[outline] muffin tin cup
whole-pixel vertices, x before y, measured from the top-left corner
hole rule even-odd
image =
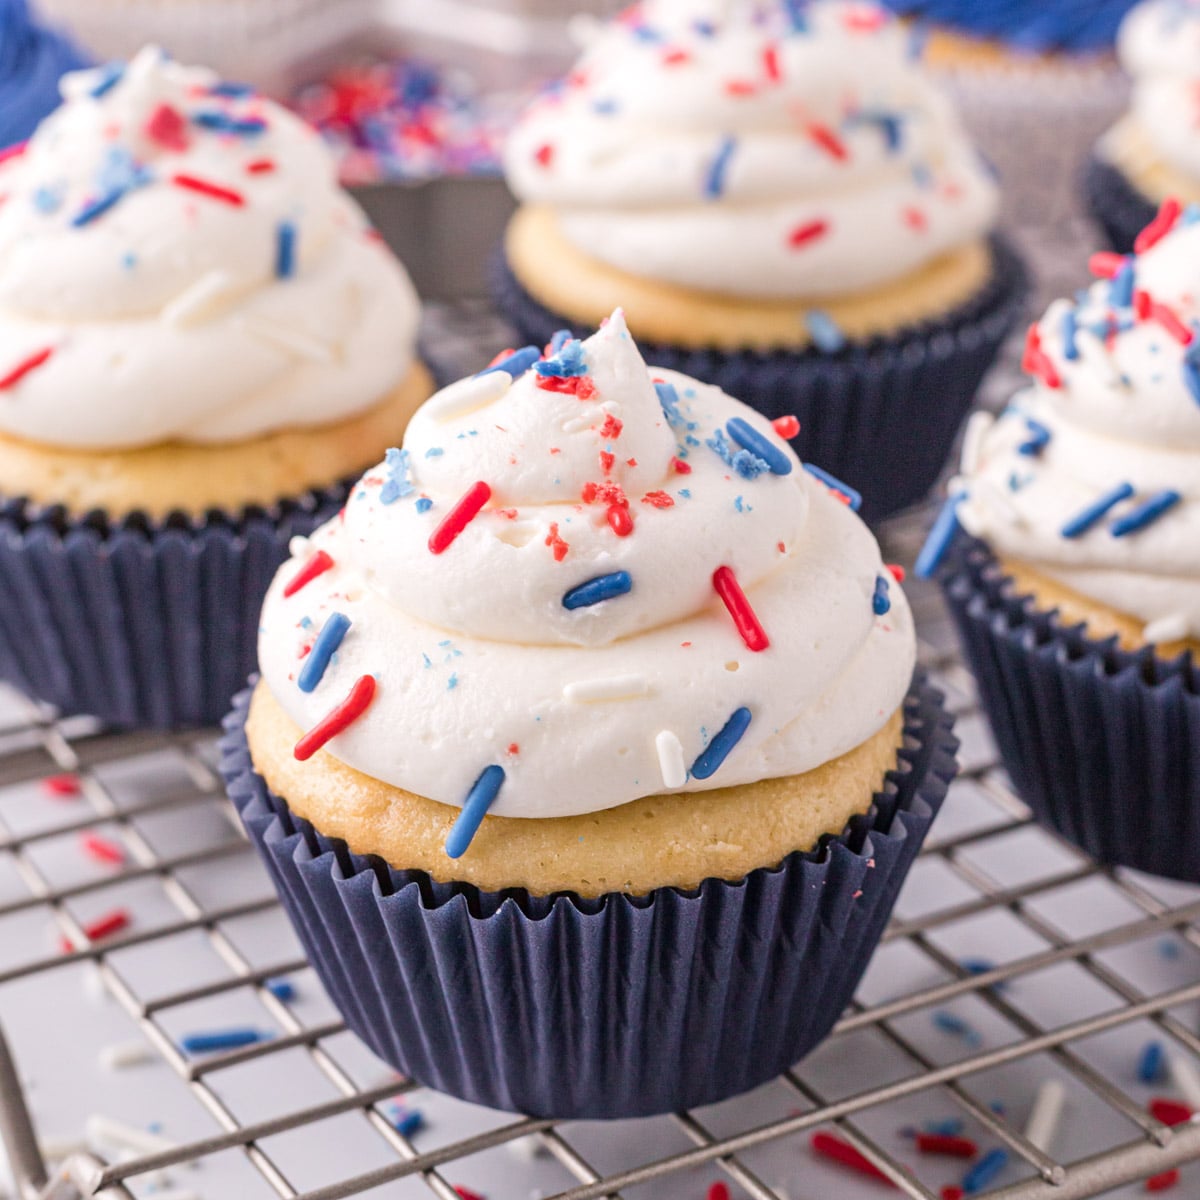
[[[1155,216],[1158,207],[1130,182],[1119,169],[1094,156],[1089,159],[1085,170],[1083,182],[1089,212],[1102,229],[1109,244],[1120,253],[1131,253],[1138,234]]]
[[[463,883],[436,884],[423,872],[396,870],[378,858],[357,855],[297,817],[253,769],[244,731],[250,692],[237,697],[221,745],[221,774],[315,970],[351,1028],[389,1065],[426,1086],[490,1107],[554,1118],[621,1118],[691,1108],[743,1092],[773,1077],[808,1053],[829,1031],[848,1002],[881,935],[899,890],[955,773],[956,742],[940,695],[918,674],[905,703],[905,743],[870,812],[853,820],[842,835],[735,882],[708,879],[692,892],[664,887],[642,898],[616,893],[588,900],[569,893],[542,898],[517,889],[486,893]]]
[[[0,501],[0,677],[35,699],[53,705],[64,714],[89,713],[110,726],[163,729],[219,723],[255,662],[260,607],[274,573],[289,556],[288,542],[336,516],[348,493],[347,483],[269,509],[249,509],[235,516],[214,512],[196,520],[177,514],[157,523],[135,513],[117,522],[99,512],[75,518],[58,509],[37,509],[22,500]]]
[[[985,543],[965,539],[953,550],[941,580],[1005,766],[1017,791],[1040,820],[1102,863],[1125,866],[1194,883],[1200,882],[1200,668],[1186,654],[1168,662],[1148,647],[1133,653],[1118,648],[1115,639],[1100,641],[1086,637],[1082,626],[1064,627],[1053,611],[1038,610],[1032,597],[1017,595]]]
[[[1023,311],[1029,277],[1019,256],[1003,238],[993,238],[995,272],[978,295],[946,316],[828,354],[816,349],[729,352],[638,342],[644,358],[652,365],[678,371],[718,386],[773,419],[791,413],[798,417],[802,429],[794,444],[800,456],[848,483],[863,495],[863,518],[872,523],[920,501],[937,481],[982,379]],[[524,289],[499,255],[492,265],[493,294],[502,312],[516,327],[523,341],[541,345],[571,321],[538,304]]]

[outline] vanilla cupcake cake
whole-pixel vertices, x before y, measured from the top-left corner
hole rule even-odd
[[[0,673],[38,698],[128,725],[216,720],[252,657],[257,604],[292,534],[306,532],[340,508],[345,488],[397,435],[432,385],[415,352],[418,302],[406,275],[336,183],[334,165],[316,133],[281,108],[202,69],[182,67],[150,47],[133,61],[66,76],[64,105],[0,171],[0,467],[4,616],[0,616]],[[72,561],[71,591],[50,596],[49,562]]]
[[[360,481],[341,518],[319,529],[275,577],[262,612],[259,683],[231,717],[222,771],[320,973],[354,1028],[388,1061],[425,1083],[489,1105],[557,1115],[628,1116],[716,1099],[752,1086],[802,1055],[830,1026],[852,990],[953,768],[939,704],[914,678],[914,632],[904,593],[853,508],[849,487],[802,466],[769,421],[720,391],[674,372],[647,369],[619,312],[586,342],[559,334],[546,349],[524,348],[436,396],[415,415],[403,444]],[[711,953],[737,957],[724,995],[677,966]],[[335,873],[295,870],[302,857],[331,852],[341,864]],[[762,1014],[754,1033],[722,1016],[729,1003]],[[434,971],[438,983],[419,998],[394,982]],[[471,960],[469,970],[434,963],[452,943]],[[688,1025],[707,1052],[682,1054],[677,1038]],[[498,987],[495,1016],[479,1029],[479,1004]]]
[[[1200,248],[1200,210],[1170,203],[1141,239],[1144,251],[1136,256],[1097,255],[1091,265],[1100,278],[1076,302],[1058,301],[1029,333],[1025,362],[1035,381],[993,425],[981,414],[969,432],[961,474],[920,568],[934,568],[956,520],[973,538],[956,549],[944,581],[1008,769],[1021,793],[1041,816],[1101,859],[1200,881],[1200,778],[1192,761],[1200,727],[1200,681],[1193,658],[1200,649]]]
[[[596,35],[573,72],[535,103],[516,126],[506,150],[506,177],[522,203],[508,230],[495,278],[498,301],[523,334],[539,344],[563,324],[589,329],[619,303],[652,362],[714,382],[771,416],[796,413],[804,453],[863,492],[868,517],[894,511],[922,495],[936,476],[975,388],[1015,315],[1024,277],[1012,253],[991,235],[998,209],[998,189],[944,100],[907,55],[907,35],[884,11],[864,4],[767,2],[730,5],[648,0]],[[894,465],[880,467],[884,447]]]

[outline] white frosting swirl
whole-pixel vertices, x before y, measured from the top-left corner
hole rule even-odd
[[[816,3],[792,19],[783,0],[701,4],[646,0],[597,36],[567,79],[528,110],[509,140],[505,157],[508,180],[520,199],[552,206],[567,237],[588,255],[638,276],[728,295],[783,299],[818,299],[864,291],[887,283],[985,235],[997,216],[998,192],[946,102],[906,53],[906,32],[881,10],[863,3]]]
[[[1149,642],[1200,636],[1200,343],[1200,211],[1188,210],[1176,229],[1140,256],[1129,258],[1134,280],[1096,281],[1077,303],[1056,302],[1036,327],[1044,360],[1028,362],[1040,378],[1017,398],[992,428],[968,438],[963,467],[967,499],[958,507],[960,522],[1002,554],[1032,565],[1082,594],[1146,622]],[[1121,521],[1158,498],[1166,502],[1173,493],[1180,497],[1141,529],[1121,534]],[[1126,485],[1128,494],[1085,530],[1071,528],[1087,510]]]
[[[373,236],[362,213],[337,184],[334,163],[317,134],[285,110],[258,96],[220,87],[212,72],[174,64],[155,48],[147,48],[118,76],[112,67],[70,74],[63,79],[64,105],[42,124],[24,152],[0,167],[0,379],[49,349],[43,362],[0,390],[0,431],[46,445],[86,448],[128,448],[168,441],[215,442],[243,439],[287,427],[323,424],[348,417],[382,400],[406,375],[413,361],[419,305],[403,268]]]
[[[1200,4],[1194,0],[1150,0],[1131,11],[1121,26],[1117,48],[1121,64],[1133,80],[1131,111],[1141,132],[1150,142],[1162,162],[1193,178],[1200,179],[1200,129],[1197,90],[1200,85]]]
[[[679,407],[663,404],[619,313],[596,335],[561,352],[585,374],[577,393],[548,389],[535,368],[512,382],[502,373],[480,376],[439,393],[418,413],[406,432],[405,453],[367,474],[340,519],[322,528],[279,573],[264,605],[259,650],[263,678],[297,725],[311,729],[368,673],[378,684],[367,713],[329,744],[337,758],[377,778],[450,805],[461,805],[484,768],[499,763],[507,778],[491,811],[504,816],[549,817],[601,810],[658,792],[719,787],[807,771],[859,745],[882,727],[904,698],[915,660],[911,613],[866,526],[800,465],[766,419],[713,387],[667,371],[652,376],[673,386]],[[660,734],[689,765],[742,706],[751,712],[750,726],[712,777],[674,780],[659,760]],[[731,567],[771,644],[751,652],[714,590],[714,570]],[[335,611],[350,619],[350,628],[316,689],[302,692],[296,680],[316,635]],[[428,538],[459,499],[480,479],[491,486],[491,500],[443,553],[430,553]],[[783,474],[761,471],[761,460],[718,453],[730,419],[738,417],[769,442]],[[592,606],[567,609],[563,596],[586,581],[624,572],[631,589]],[[325,550],[335,565],[289,597],[284,591],[314,550]],[[610,526],[606,510],[626,503],[634,528],[621,537]],[[872,604],[883,580],[891,608],[877,616]],[[561,370],[561,358],[538,366]]]

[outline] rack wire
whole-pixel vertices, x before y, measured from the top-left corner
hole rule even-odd
[[[471,1123],[457,1110],[435,1138],[398,1132],[394,1105],[439,1102],[410,1082],[362,1065],[367,1054],[333,1011],[283,998],[269,984],[282,977],[315,979],[282,936],[250,949],[238,923],[283,917],[214,771],[214,734],[111,734],[10,696],[0,706],[0,1022],[23,1024],[15,1059],[0,1036],[0,1124],[20,1200],[163,1195],[164,1174],[239,1158],[256,1185],[204,1194],[331,1200],[360,1195],[457,1197],[461,1180],[495,1200],[512,1195],[562,1200],[703,1195],[704,1181],[724,1180],[735,1196],[763,1200],[882,1195],[883,1184],[812,1157],[806,1139],[815,1130],[834,1131],[911,1200],[936,1200],[959,1169],[914,1155],[901,1124],[955,1115],[981,1144],[1005,1149],[1010,1163],[987,1200],[1070,1200],[1101,1195],[1200,1159],[1200,1122],[1169,1128],[1147,1110],[1150,1096],[1170,1093],[1171,1082],[1140,1083],[1133,1062],[1136,1047],[1157,1039],[1177,1065],[1176,1090],[1200,1064],[1200,891],[1098,866],[1035,825],[998,765],[940,598],[929,585],[911,586],[922,659],[951,701],[963,742],[963,767],[857,998],[824,1046],[754,1098],[622,1127],[632,1142],[591,1126],[490,1114]],[[29,1020],[17,1018],[16,992],[84,968],[116,1002],[173,1081],[199,1103],[211,1132],[169,1140],[157,1133],[125,1157],[75,1145],[48,1167],[17,1067],[32,1050]],[[272,1039],[201,1058],[180,1049],[179,1029],[206,1003],[247,1005],[274,1029]],[[299,1054],[324,1082],[325,1098],[297,1104],[281,1081],[273,1114],[248,1119],[228,1082],[251,1068],[257,1081],[283,1080]],[[1064,1082],[1070,1105],[1056,1144],[1035,1146],[1022,1133],[1024,1113],[1039,1079]],[[159,917],[89,944],[86,918],[133,888],[153,892]],[[121,846],[123,864],[66,881],[53,849],[91,833]],[[894,524],[885,535],[889,555],[911,563],[925,523],[920,515]],[[322,1171],[308,1178],[281,1149],[298,1139],[321,1144]],[[38,794],[39,782],[65,773],[79,780],[80,796],[62,805]],[[15,921],[48,927],[76,948],[68,951],[4,932]],[[213,955],[218,968],[193,981],[175,966],[196,955],[197,938]],[[182,821],[205,836],[164,843],[161,830]],[[131,763],[172,765],[131,789]],[[234,878],[251,881],[245,889],[213,885]],[[481,1186],[506,1174],[503,1193]],[[352,1150],[366,1133],[376,1152]]]

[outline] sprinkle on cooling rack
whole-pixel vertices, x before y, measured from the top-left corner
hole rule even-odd
[[[1087,532],[1103,519],[1112,508],[1134,494],[1134,487],[1125,481],[1110,490],[1067,522],[1061,529],[1061,535],[1066,538],[1077,538]]]
[[[275,274],[277,278],[290,278],[295,272],[295,263],[297,232],[295,224],[289,221],[283,221],[277,226],[276,241]]]
[[[811,1135],[810,1146],[814,1153],[859,1173],[890,1184],[893,1182],[878,1168],[850,1143],[832,1134],[820,1131]]]
[[[957,516],[957,509],[965,498],[965,492],[953,492],[944,503],[917,558],[913,568],[915,576],[920,579],[929,579],[937,569],[954,540],[959,528]]]
[[[177,173],[170,180],[175,186],[224,203],[233,207],[242,207],[245,203],[244,197],[237,191],[189,174]]]
[[[891,602],[889,594],[889,582],[886,576],[878,575],[875,581],[872,600],[872,611],[877,616],[884,616],[891,610]]]
[[[707,779],[713,776],[722,765],[744,735],[751,722],[752,716],[749,708],[743,706],[735,710],[723,726],[692,764],[691,773],[697,779]]]
[[[967,1137],[924,1132],[919,1132],[915,1139],[915,1145],[918,1152],[929,1155],[970,1159],[975,1158],[978,1152],[977,1144]]]
[[[73,798],[79,796],[82,790],[78,776],[73,773],[65,773],[44,778],[40,782],[41,790],[48,795],[58,798]]]
[[[340,612],[332,612],[324,623],[298,676],[297,683],[300,690],[306,693],[312,693],[323,678],[334,654],[338,649],[351,625],[350,619]]]
[[[965,1194],[969,1196],[984,1190],[1002,1173],[1009,1161],[1008,1151],[1001,1146],[990,1151],[977,1161],[964,1177],[961,1185]]]
[[[792,462],[786,453],[742,418],[734,417],[727,422],[726,428],[729,435],[736,443],[762,460],[773,474],[784,476],[792,472]]]
[[[535,346],[526,346],[518,350],[505,352],[500,355],[482,371],[478,372],[479,376],[501,371],[513,378],[520,376],[541,359],[541,350]]]
[[[567,591],[562,598],[562,606],[569,610],[593,606],[606,600],[629,593],[632,589],[632,579],[627,571],[618,571],[590,579]]]
[[[272,1035],[250,1027],[238,1027],[227,1029],[201,1032],[184,1035],[180,1040],[180,1047],[186,1053],[193,1056],[227,1051],[271,1040]]]
[[[748,648],[753,652],[765,651],[770,645],[768,637],[735,575],[731,568],[723,565],[715,570],[712,579],[714,589],[727,609],[739,634]]]
[[[844,500],[855,513],[861,508],[862,500],[861,494],[829,473],[809,462],[804,462],[804,470],[816,478],[840,498]]]
[[[318,550],[312,554],[286,586],[283,591],[284,598],[289,598],[295,594],[320,575],[329,570],[336,564],[329,554],[322,550]]]
[[[506,778],[505,770],[495,763],[483,770],[472,786],[464,802],[462,809],[447,838],[445,849],[447,856],[452,859],[460,858],[468,849],[489,809],[494,802]]]
[[[1122,537],[1145,529],[1177,504],[1181,498],[1180,493],[1169,488],[1156,494],[1142,504],[1115,521],[1109,529],[1114,537]]]
[[[124,864],[126,860],[125,852],[121,845],[97,833],[92,832],[81,835],[80,845],[84,853],[94,861],[105,865],[116,866]]]
[[[360,677],[355,683],[346,698],[333,709],[315,726],[301,737],[294,747],[294,758],[299,761],[307,761],[329,741],[347,728],[363,714],[372,702],[376,691],[376,681],[373,675],[368,674]]]
[[[1045,1154],[1051,1154],[1066,1097],[1066,1089],[1058,1079],[1046,1079],[1040,1084],[1023,1131],[1025,1139]]]
[[[127,928],[131,923],[132,917],[127,909],[119,908],[93,920],[84,926],[82,931],[85,938],[85,946],[111,937]],[[65,954],[73,953],[77,948],[68,938],[64,937],[59,942],[59,950]]]
[[[1162,203],[1157,213],[1150,223],[1141,230],[1134,242],[1134,253],[1140,255],[1153,247],[1172,230],[1181,213],[1180,201],[1174,197],[1167,197]]]
[[[29,355],[19,362],[0,378],[0,391],[11,389],[27,375],[47,362],[52,356],[54,352],[54,347],[45,347]]]
[[[443,553],[447,549],[478,514],[491,497],[491,490],[487,482],[477,481],[453,507],[429,537],[428,546],[430,552],[436,555]]]
[[[1145,1045],[1138,1058],[1137,1069],[1137,1076],[1140,1082],[1149,1085],[1165,1081],[1167,1074],[1165,1051],[1162,1043],[1153,1039]]]

